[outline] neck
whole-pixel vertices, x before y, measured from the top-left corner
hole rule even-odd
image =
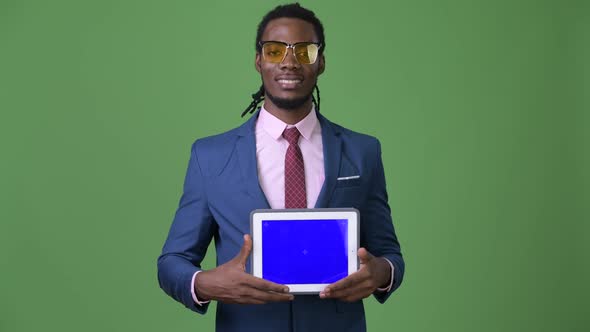
[[[268,112],[287,124],[293,125],[299,122],[303,119],[309,114],[312,109],[313,103],[311,98],[305,103],[301,106],[297,108],[293,109],[286,109],[280,108],[274,104],[267,98],[265,98],[264,107]]]

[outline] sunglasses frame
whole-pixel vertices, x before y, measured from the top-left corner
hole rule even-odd
[[[282,63],[285,59],[287,55],[289,49],[290,47],[293,51],[292,52],[294,57],[297,62],[297,63],[302,64],[297,58],[296,54],[295,53],[295,48],[297,45],[304,44],[315,44],[318,48],[318,53],[314,62],[308,64],[314,64],[317,60],[320,54],[320,51],[323,45],[321,43],[317,42],[300,42],[292,44],[287,43],[279,41],[275,41],[269,40],[271,41],[259,41],[260,51],[263,60],[267,61],[271,63],[276,63],[271,61],[266,60],[263,50],[264,44],[269,43],[275,43],[282,44],[286,46],[286,50],[280,62],[275,62],[278,63]],[[302,63],[305,64],[307,63]]]

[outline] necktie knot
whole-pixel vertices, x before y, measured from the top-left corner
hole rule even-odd
[[[291,127],[293,128],[286,128],[283,133],[283,137],[287,140],[290,145],[294,145],[294,146],[298,145],[298,141],[301,135],[299,131],[296,127]]]

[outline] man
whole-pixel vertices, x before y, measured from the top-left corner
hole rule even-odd
[[[296,4],[277,7],[265,16],[259,26],[256,41],[255,67],[261,76],[263,85],[246,111],[253,112],[263,99],[264,105],[242,126],[222,134],[197,140],[193,145],[181,200],[161,255],[158,260],[158,276],[161,289],[191,310],[204,314],[210,300],[217,300],[216,331],[362,331],[366,329],[362,299],[373,294],[382,304],[403,280],[404,264],[391,219],[387,196],[379,142],[375,138],[350,131],[329,121],[319,113],[319,91],[316,78],[325,70],[325,39],[322,25],[312,12]],[[308,208],[355,207],[360,211],[360,247],[358,254],[361,264],[359,271],[329,286],[319,295],[290,295],[287,287],[251,276],[248,258],[251,250],[249,215],[252,210],[262,208]],[[217,255],[217,268],[203,272],[200,264],[213,237]],[[312,95],[315,87],[318,99]]]

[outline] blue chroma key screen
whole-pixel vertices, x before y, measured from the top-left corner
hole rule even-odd
[[[262,227],[262,275],[263,279],[282,284],[317,284],[332,283],[348,276],[348,220],[323,220],[262,220]]]

